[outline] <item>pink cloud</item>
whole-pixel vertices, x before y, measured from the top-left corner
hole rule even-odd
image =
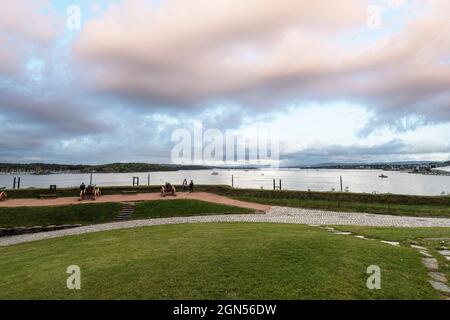
[[[63,24],[61,18],[56,15],[51,8],[50,1],[44,0],[36,0],[32,1],[22,0],[15,0],[1,5],[0,16],[0,74],[12,75],[18,73],[31,49],[37,48],[41,49],[50,46],[55,38],[62,33]]]

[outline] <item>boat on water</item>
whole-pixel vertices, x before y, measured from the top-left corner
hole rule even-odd
[[[211,175],[219,175],[219,173],[217,172],[212,172]]]
[[[383,174],[382,174],[378,176],[380,177],[378,178],[387,178],[389,177]]]

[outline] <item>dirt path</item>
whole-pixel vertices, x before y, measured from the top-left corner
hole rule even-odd
[[[65,197],[53,199],[9,199],[6,201],[0,202],[0,207],[31,207],[52,206],[73,205],[77,204],[96,203],[126,202],[145,201],[160,200],[187,199],[192,199],[215,203],[240,207],[262,211],[266,211],[270,209],[270,206],[260,204],[241,201],[210,193],[202,192],[191,193],[183,192],[179,192],[176,197],[170,196],[162,198],[159,193],[145,193],[122,195],[123,194],[113,195],[106,195],[101,197],[94,201],[91,200],[79,201],[77,197]]]

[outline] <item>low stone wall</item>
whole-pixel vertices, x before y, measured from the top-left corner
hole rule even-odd
[[[19,235],[26,234],[30,234],[42,232],[53,231],[68,229],[80,227],[83,225],[79,224],[75,224],[71,225],[67,224],[68,225],[54,225],[42,226],[24,227],[4,228],[0,228],[0,237]]]

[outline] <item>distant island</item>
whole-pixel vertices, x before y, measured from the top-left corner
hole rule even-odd
[[[290,168],[311,169],[342,169],[353,170],[357,169],[364,170],[375,170],[398,171],[402,171],[410,173],[433,175],[449,175],[450,177],[450,172],[437,169],[450,166],[450,161],[433,162],[429,161],[412,161],[410,162],[399,162],[379,163],[381,162],[373,163],[352,163],[348,164],[334,163],[321,164],[305,166],[295,166]]]

